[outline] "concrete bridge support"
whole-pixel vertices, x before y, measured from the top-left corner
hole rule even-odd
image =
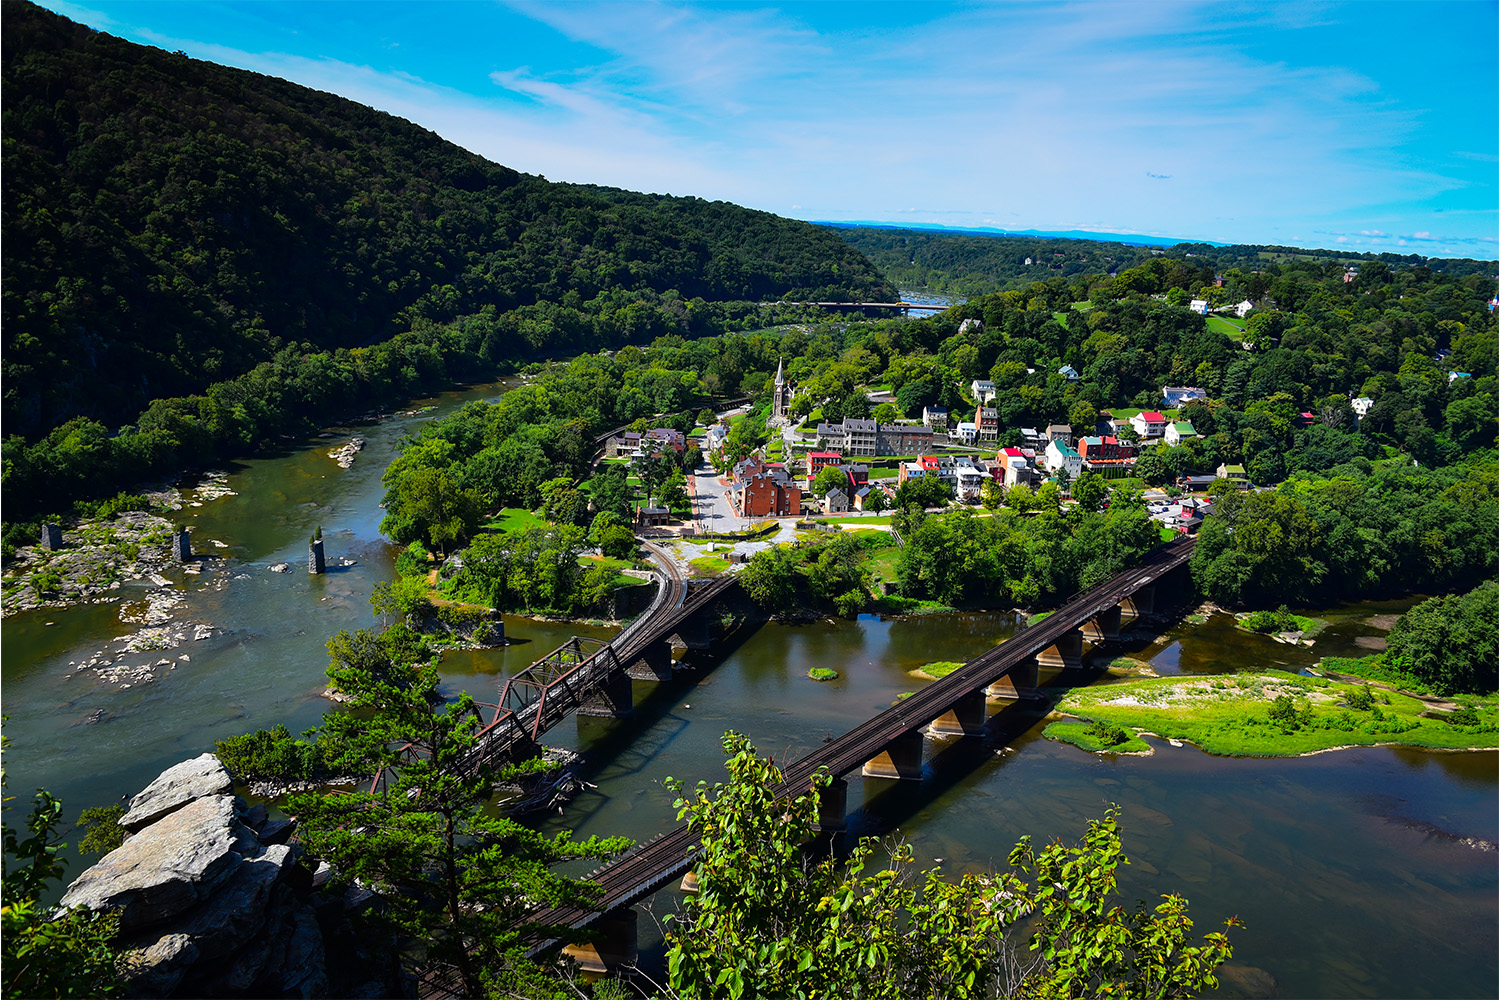
[[[673,676],[672,649],[670,642],[654,643],[647,647],[641,658],[627,668],[626,673],[630,679],[658,682],[668,680]]]
[[[1043,650],[1037,655],[1037,661],[1041,666],[1078,669],[1082,667],[1082,652],[1083,632],[1078,629],[1072,629],[1057,640],[1054,645]]]
[[[712,640],[711,629],[711,618],[706,608],[686,618],[679,624],[675,633],[671,638],[674,645],[679,645],[691,650],[703,650],[709,648]]]
[[[1002,675],[983,692],[987,697],[1002,700],[1034,700],[1040,697],[1038,690],[1039,676],[1039,664],[1035,657],[1015,665]]]
[[[982,733],[987,716],[985,691],[975,690],[960,697],[947,712],[932,721],[927,727],[927,733],[936,736],[968,736]]]
[[[1095,644],[1116,640],[1120,637],[1121,608],[1116,606],[1105,610],[1081,625],[1084,638]]]
[[[1152,614],[1155,608],[1155,587],[1152,585],[1141,588],[1121,601],[1119,606],[1123,616],[1133,619]]]
[[[633,699],[631,679],[626,670],[621,669],[610,674],[597,690],[584,699],[576,711],[579,716],[611,718],[629,718],[633,716]]]
[[[611,972],[625,966],[634,965],[638,959],[638,913],[633,907],[627,906],[606,912],[594,922],[591,928],[597,937],[590,943],[568,945],[562,951],[576,962],[584,971],[598,974]]]
[[[825,832],[842,830],[846,827],[847,804],[847,781],[837,777],[831,784],[820,791],[817,830]]]
[[[912,731],[899,736],[879,754],[864,764],[862,771],[863,776],[901,780],[922,780],[923,734],[919,731]]]

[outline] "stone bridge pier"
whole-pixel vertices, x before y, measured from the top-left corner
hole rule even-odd
[[[623,719],[633,718],[633,694],[630,674],[626,669],[614,669],[599,687],[583,699],[576,710],[578,716]]]
[[[926,733],[935,736],[965,736],[980,735],[983,731],[987,718],[986,699],[985,691],[975,690],[962,695],[945,713],[932,720],[926,727]]]
[[[636,964],[639,956],[638,945],[638,914],[634,907],[627,905],[604,913],[591,926],[594,936],[590,943],[566,945],[562,952],[574,960],[585,971],[596,974],[610,973]]]
[[[1084,635],[1082,629],[1074,628],[1063,634],[1054,644],[1038,653],[1037,661],[1041,666],[1054,668],[1075,669],[1081,668],[1082,664],[1083,641]]]
[[[1106,609],[1082,624],[1081,629],[1084,638],[1095,645],[1119,639],[1122,616],[1122,609],[1119,605]]]
[[[647,646],[639,660],[627,666],[626,673],[631,679],[658,682],[669,680],[673,675],[673,657],[671,641],[660,641]]]
[[[920,730],[904,732],[875,757],[865,763],[862,770],[862,776],[902,780],[921,780],[922,774],[924,737]]]
[[[1005,701],[1018,700],[1035,700],[1039,698],[1039,664],[1036,656],[1027,660],[1017,663],[984,690],[985,695],[989,698]]]

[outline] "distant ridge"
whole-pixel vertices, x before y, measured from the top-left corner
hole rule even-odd
[[[1171,247],[1185,242],[1224,247],[1234,244],[1208,240],[1149,236],[1141,234],[1128,234],[1075,230],[1064,231],[1008,230],[985,227],[956,227],[939,224],[921,224],[872,221],[852,221],[840,222],[813,220],[812,224],[830,228],[866,228],[929,231],[968,235],[1079,239],[1119,243],[1127,245]]]

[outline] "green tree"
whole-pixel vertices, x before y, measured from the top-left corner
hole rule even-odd
[[[1133,912],[1111,904],[1123,855],[1116,807],[1094,822],[1078,848],[1054,844],[1037,853],[1025,837],[1010,854],[1011,871],[948,882],[935,870],[915,875],[909,847],[890,851],[891,868],[868,874],[877,845],[863,839],[846,862],[806,856],[827,774],[815,775],[807,792],[777,799],[782,773],[743,737],[729,732],[724,739],[729,781],[686,791],[681,781],[669,780],[679,814],[702,838],[694,865],[699,885],[682,918],[668,918],[667,957],[670,985],[683,1000],[789,997],[1013,997],[1034,1000],[1119,997],[1186,997],[1217,984],[1213,971],[1233,954],[1226,935],[1212,932],[1193,945],[1186,900],[1169,894],[1152,910],[1142,903]]]
[[[589,479],[588,484],[592,508],[597,513],[608,512],[619,516],[623,521],[628,522],[633,514],[633,491],[628,482],[627,473],[623,467],[611,464]]]
[[[1104,479],[1092,471],[1083,471],[1073,487],[1072,494],[1074,498],[1083,509],[1091,513],[1099,510],[1108,491],[1108,487]]]
[[[350,698],[353,712],[329,713],[317,733],[318,742],[333,744],[335,756],[363,761],[366,773],[380,776],[375,788],[293,795],[287,807],[299,816],[299,835],[311,854],[331,863],[337,882],[357,881],[380,892],[386,903],[365,918],[399,942],[421,941],[430,958],[449,964],[461,974],[467,996],[484,996],[505,970],[520,963],[520,945],[538,926],[531,915],[539,907],[590,903],[596,891],[592,884],[558,874],[553,867],[569,860],[606,858],[629,845],[621,838],[573,841],[570,835],[545,836],[487,810],[494,786],[546,768],[539,761],[494,766],[473,757],[481,724],[477,706],[467,693],[446,704],[438,691],[439,678],[432,664],[394,655],[376,663],[332,663],[328,672],[335,687]],[[547,928],[566,939],[572,935],[566,928]]]
[[[896,505],[903,508],[914,506],[923,509],[946,506],[953,498],[953,488],[935,476],[923,476],[907,480],[897,488],[895,499]]]
[[[1392,666],[1412,674],[1441,694],[1495,692],[1497,685],[1496,635],[1500,633],[1500,594],[1494,581],[1488,581],[1466,594],[1433,598],[1416,605],[1401,616],[1390,632],[1386,660]]]
[[[119,963],[112,944],[118,925],[118,915],[76,908],[54,917],[51,907],[41,900],[63,876],[66,860],[59,855],[67,845],[61,842],[59,828],[63,823],[62,802],[40,788],[35,794],[22,831],[14,830],[7,821],[3,826],[3,880],[0,893],[0,985],[6,998],[119,996],[123,991]],[[0,734],[0,753],[8,749],[9,739]],[[5,770],[0,766],[0,789],[6,785]]]
[[[820,497],[824,496],[831,490],[837,488],[848,494],[850,487],[850,481],[849,474],[839,466],[831,465],[823,467],[814,478],[810,492],[814,495]]]

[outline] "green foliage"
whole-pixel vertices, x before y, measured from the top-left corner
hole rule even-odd
[[[430,960],[448,963],[460,972],[468,996],[479,996],[514,973],[521,944],[538,928],[531,915],[536,907],[590,902],[597,887],[553,871],[559,863],[608,857],[629,845],[621,838],[573,841],[569,835],[545,836],[486,810],[495,786],[543,768],[539,760],[514,766],[469,765],[481,725],[477,707],[467,693],[448,703],[437,693],[439,678],[433,666],[418,661],[404,640],[391,643],[372,636],[367,647],[405,650],[375,662],[336,659],[327,672],[334,686],[350,698],[354,711],[329,713],[319,728],[316,741],[342,760],[361,762],[364,773],[381,775],[376,789],[293,795],[288,808],[300,817],[299,835],[313,856],[329,861],[339,884],[355,880],[380,892],[386,902],[364,918],[400,941],[421,941]],[[555,928],[564,939],[573,939],[568,928]]]
[[[312,742],[294,738],[283,724],[279,724],[271,730],[264,729],[215,741],[215,753],[220,761],[240,782],[258,781],[297,782],[326,779],[336,776],[326,768],[321,749]]]
[[[1351,689],[1345,698],[1345,703],[1348,707],[1357,711],[1368,712],[1375,708],[1375,701],[1367,683]]]
[[[1201,945],[1189,945],[1186,901],[1172,894],[1153,910],[1110,906],[1117,866],[1123,863],[1116,808],[1090,826],[1082,847],[1053,844],[1037,854],[1026,837],[1010,855],[1012,871],[949,882],[936,870],[914,875],[909,848],[891,851],[891,868],[871,871],[876,844],[865,839],[846,861],[804,856],[828,776],[817,775],[806,793],[777,800],[774,791],[783,775],[742,737],[730,732],[724,739],[730,781],[686,792],[681,781],[670,781],[679,815],[702,837],[695,863],[699,891],[687,899],[683,918],[668,918],[667,955],[670,987],[683,999],[803,996],[909,997],[913,996],[1046,998],[1124,996],[1186,997],[1215,984],[1213,970],[1232,954],[1224,934],[1208,934]]]
[[[1282,605],[1275,611],[1257,611],[1246,616],[1240,623],[1246,629],[1263,634],[1296,631],[1300,628],[1297,617],[1291,614],[1286,605]]]
[[[81,813],[77,825],[86,833],[77,846],[81,854],[106,855],[124,843],[125,831],[118,821],[126,815],[127,809],[118,803],[110,806],[85,808]]]
[[[585,548],[585,532],[580,528],[570,525],[552,529],[533,527],[518,531],[480,535],[462,552],[462,566],[445,586],[448,593],[458,599],[504,611],[536,610],[575,611],[588,607],[599,598],[600,576],[588,578],[578,561]],[[613,536],[622,529],[615,526],[605,528],[604,539],[614,553],[626,547]]]
[[[1464,595],[1433,598],[1414,607],[1401,616],[1389,634],[1386,659],[1395,669],[1412,674],[1441,694],[1460,692],[1494,692],[1497,686],[1497,661],[1496,636],[1500,631],[1497,609],[1500,599],[1495,582],[1490,580]]]
[[[42,898],[62,879],[66,862],[59,854],[66,845],[60,842],[59,828],[63,822],[62,802],[40,788],[33,797],[23,831],[11,828],[8,815],[3,828],[3,889],[0,893],[0,990],[6,998],[61,997],[109,997],[123,994],[119,963],[112,944],[118,925],[118,915],[77,908],[56,916]],[[8,746],[8,739],[0,735],[0,753]],[[6,773],[0,767],[0,788],[6,784]]]
[[[1400,464],[1363,473],[1351,466],[1329,477],[1298,474],[1274,491],[1223,495],[1201,529],[1192,562],[1194,578],[1208,596],[1223,605],[1351,594],[1474,585],[1494,572],[1496,555],[1492,541],[1497,529],[1497,489],[1494,462],[1469,465],[1423,470]]]
[[[840,676],[838,671],[832,668],[824,667],[813,667],[808,670],[808,677],[813,680],[822,682],[836,680]]]
[[[1105,747],[1120,745],[1130,739],[1130,735],[1121,727],[1098,719],[1086,728],[1087,733]]]
[[[907,480],[896,488],[895,505],[900,508],[914,507],[920,509],[936,508],[945,506],[953,500],[954,492],[952,487],[935,476],[923,476]]]
[[[778,545],[756,553],[741,573],[741,584],[756,602],[775,614],[800,604],[831,610],[842,616],[852,617],[872,602],[867,546],[889,544],[886,538],[860,539],[841,531],[837,533],[821,533],[799,541],[796,546]]]

